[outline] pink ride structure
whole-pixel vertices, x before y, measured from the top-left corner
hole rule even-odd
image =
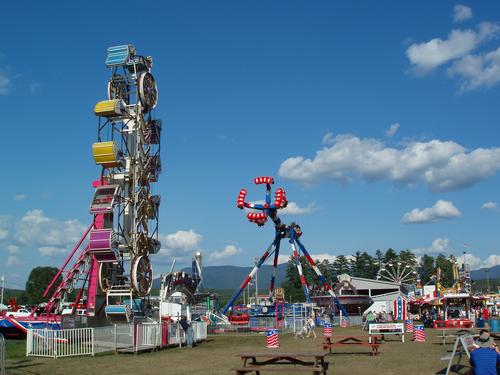
[[[271,187],[274,183],[273,177],[258,177],[253,180],[256,185],[265,185],[266,189],[265,204],[249,203],[245,201],[247,193],[246,189],[241,189],[237,201],[237,207],[241,209],[245,208],[259,211],[261,212],[247,212],[247,220],[262,227],[267,221],[269,217],[275,225],[275,237],[273,241],[261,257],[248,276],[223,309],[223,314],[226,314],[239,296],[264,262],[274,254],[273,271],[269,288],[269,297],[272,301],[275,291],[275,283],[281,239],[287,239],[291,247],[293,258],[299,274],[305,297],[307,302],[311,302],[309,295],[309,290],[307,282],[302,271],[302,267],[300,261],[300,251],[304,255],[314,270],[323,286],[331,296],[338,309],[342,311],[344,317],[347,317],[347,313],[337,298],[331,287],[304,246],[299,239],[302,234],[300,226],[292,222],[289,226],[282,222],[278,215],[278,210],[285,208],[288,204],[285,191],[281,188],[276,189],[272,200],[272,194]]]

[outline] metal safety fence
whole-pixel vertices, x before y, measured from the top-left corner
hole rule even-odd
[[[55,358],[71,356],[94,355],[98,353],[113,352],[136,352],[172,346],[181,346],[187,342],[184,332],[178,323],[141,322],[133,324],[116,324],[112,326],[89,328],[54,330],[47,330],[29,329],[27,335],[26,356],[50,357]],[[195,343],[207,339],[207,326],[205,322],[192,322]]]
[[[219,335],[230,336],[248,336],[260,334],[270,328],[276,328],[276,319],[273,317],[260,317],[256,318],[251,318],[247,324],[225,324],[221,323],[217,324],[212,323],[208,327],[208,335],[221,336]],[[306,324],[307,319],[304,317],[299,316],[295,317],[287,317],[281,321],[278,328],[281,333],[295,333],[303,329]]]
[[[51,357],[56,358],[61,357],[87,355],[94,355],[94,340],[92,328],[81,328],[77,329],[56,330],[40,329],[30,329],[27,334],[26,355],[30,356]]]
[[[6,373],[6,342],[2,334],[0,334],[0,375],[5,375]]]

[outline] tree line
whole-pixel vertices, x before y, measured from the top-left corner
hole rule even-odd
[[[419,260],[414,253],[409,250],[402,250],[398,253],[395,249],[390,248],[384,252],[380,249],[376,251],[374,257],[366,252],[357,251],[352,256],[338,255],[332,263],[326,259],[321,261],[315,260],[318,267],[325,277],[328,282],[332,285],[337,282],[337,276],[343,274],[347,274],[354,277],[359,277],[371,279],[375,279],[382,264],[401,261],[415,269],[422,285],[429,283],[434,275],[436,275],[437,268],[441,268],[441,283],[444,288],[452,287],[453,283],[453,266],[448,257],[441,253],[435,257],[428,255],[423,255]],[[304,295],[294,259],[290,258],[287,265],[285,281],[281,285],[285,290],[287,300],[290,296],[293,301],[304,301]],[[300,256],[300,261],[304,275],[309,284],[318,285],[319,281],[312,267],[304,256]]]

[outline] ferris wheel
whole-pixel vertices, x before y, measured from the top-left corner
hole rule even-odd
[[[391,261],[378,263],[380,264],[380,268],[376,276],[377,280],[390,281],[399,284],[411,284],[415,283],[418,277],[418,274],[415,266],[407,262],[400,260],[395,260]]]

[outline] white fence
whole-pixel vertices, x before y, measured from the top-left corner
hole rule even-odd
[[[58,330],[36,329],[32,329],[28,330],[27,338],[26,355],[31,356],[51,357],[56,358],[60,357],[86,355],[94,355],[94,340],[92,328],[81,328],[79,329]]]
[[[6,373],[6,343],[4,338],[2,334],[0,334],[0,375],[5,375]]]
[[[118,324],[110,326],[90,328],[55,330],[40,330],[32,329],[28,330],[27,337],[26,356],[50,357],[54,358],[70,356],[92,355],[99,353],[118,351],[136,352],[170,346],[178,346],[186,343],[184,332],[177,323],[168,324],[155,322],[144,322],[133,324]],[[207,326],[205,322],[192,322],[195,343],[207,339]]]
[[[251,320],[248,324],[211,324],[208,328],[208,334],[218,336],[222,335],[229,336],[237,336],[254,335],[259,334],[270,328],[275,328],[276,324],[276,321],[274,317],[262,317],[260,318]],[[281,325],[279,329],[281,333],[295,333],[303,328],[306,324],[307,319],[300,316],[294,317],[287,317],[281,321]]]

